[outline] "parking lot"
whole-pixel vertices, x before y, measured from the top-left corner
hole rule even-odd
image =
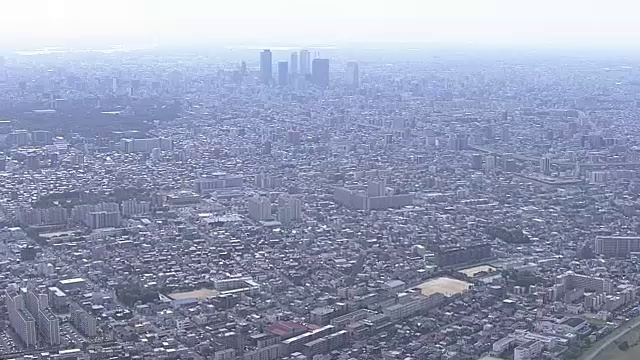
[[[73,344],[76,346],[80,347],[86,340],[70,323],[66,322],[60,324],[60,335],[62,344]]]
[[[9,354],[19,352],[21,348],[18,343],[14,339],[11,333],[7,330],[0,332],[0,354]]]

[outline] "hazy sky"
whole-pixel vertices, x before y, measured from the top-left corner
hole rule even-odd
[[[640,1],[634,0],[387,0],[120,0],[0,0],[0,45],[11,46],[38,44],[56,45],[63,41],[91,40],[114,43],[147,43],[218,42],[266,45],[282,43],[303,44],[361,42],[426,42],[492,44],[532,43],[617,44],[631,43],[636,46],[640,40]]]

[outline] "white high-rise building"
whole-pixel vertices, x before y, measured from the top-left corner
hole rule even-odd
[[[45,342],[50,345],[60,345],[60,329],[58,317],[53,313],[49,307],[49,300],[48,295],[35,288],[22,289],[14,287],[8,288],[5,292],[5,297],[10,321],[14,330],[28,347],[36,346],[37,342],[37,330],[39,330]]]
[[[94,205],[90,204],[86,204],[78,205],[74,206],[71,211],[71,220],[75,222],[86,222],[88,214],[94,212],[106,211],[107,212],[120,212],[119,204],[112,202],[108,203],[101,203]]]
[[[381,179],[378,181],[371,181],[368,183],[367,192],[367,196],[372,197],[386,196],[386,179]]]
[[[119,206],[117,203],[113,202],[103,202],[98,204],[94,206],[94,211],[101,211],[114,212],[118,212],[119,210]]]
[[[268,198],[260,196],[248,200],[248,207],[249,217],[254,220],[259,221],[271,220],[271,204]]]
[[[37,326],[47,343],[51,345],[60,345],[60,329],[58,317],[53,313],[49,307],[49,299],[47,294],[32,288],[27,291],[26,296],[26,307],[33,317],[35,318]]]
[[[223,173],[217,173],[212,175],[204,177],[199,178],[194,181],[194,189],[197,193],[201,193],[225,189],[241,188],[243,185],[243,178],[240,176],[236,176],[230,175]]]
[[[301,202],[299,198],[293,197],[283,197],[279,199],[279,204],[277,213],[278,215],[278,219],[281,223],[286,224],[292,221],[298,220],[302,218],[301,211]]]
[[[86,225],[93,229],[107,228],[112,227],[119,227],[121,222],[120,211],[98,211],[87,214]]]
[[[122,150],[127,153],[144,152],[148,153],[153,151],[153,149],[158,148],[163,151],[168,151],[173,150],[173,141],[168,138],[158,138],[136,139],[132,139],[124,138],[126,139],[121,139],[120,144]]]
[[[132,200],[127,200],[122,202],[122,216],[138,215],[148,213],[150,210],[150,202],[139,202],[134,199],[130,199]]]
[[[26,306],[29,311],[36,320],[37,327],[38,327],[46,342],[51,345],[57,345],[60,343],[59,328],[59,321],[56,315],[52,313],[51,309],[49,307],[49,302],[48,295],[35,289],[31,289],[27,291],[26,300]]]
[[[295,197],[291,197],[289,201],[289,206],[291,210],[291,214],[292,220],[298,220],[302,218],[302,212],[301,207],[302,205],[301,200]]]
[[[284,224],[288,224],[291,220],[290,208],[287,206],[279,206],[277,209],[277,218],[280,223]]]
[[[71,314],[71,320],[78,329],[86,336],[91,338],[96,336],[97,328],[96,318],[83,309],[80,305],[74,304],[76,305],[72,305]]]
[[[34,317],[26,310],[24,295],[20,289],[7,289],[5,292],[5,299],[10,322],[13,329],[20,337],[27,347],[35,346],[37,341],[36,322]]]
[[[301,50],[300,53],[300,74],[305,75],[310,75],[311,73],[311,56],[309,51],[307,50]]]
[[[85,221],[87,214],[91,212],[95,211],[94,206],[95,205],[87,204],[80,204],[82,205],[77,205],[72,208],[71,213],[71,217],[72,221],[78,222],[82,222]]]

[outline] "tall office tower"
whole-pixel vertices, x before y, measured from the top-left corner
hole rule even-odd
[[[288,62],[284,61],[280,61],[279,63],[278,61],[278,85],[281,86],[285,86],[288,84],[289,72],[289,66]]]
[[[355,89],[359,87],[359,66],[357,62],[349,62],[347,65],[345,82],[348,87],[353,88]]]
[[[33,316],[26,310],[24,295],[20,289],[6,289],[5,294],[6,305],[11,326],[20,337],[27,347],[32,347],[36,345],[36,322]]]
[[[260,56],[260,77],[261,81],[265,84],[271,84],[272,80],[272,54],[270,50],[263,50]]]
[[[311,74],[311,58],[310,54],[308,50],[303,50],[301,51],[300,52],[300,74],[304,75],[308,75]]]
[[[329,59],[317,58],[312,61],[312,80],[315,85],[319,87],[324,88],[328,87],[329,83]]]
[[[294,52],[294,53],[291,54],[290,65],[290,70],[291,74],[297,74],[298,72],[298,54]]]
[[[551,172],[551,159],[547,157],[543,157],[540,161],[540,172],[546,175],[549,175]]]

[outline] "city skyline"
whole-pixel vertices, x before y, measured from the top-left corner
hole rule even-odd
[[[640,189],[640,51],[605,51],[640,40],[640,26],[633,18],[640,6],[618,0],[521,3],[503,0],[301,2],[285,0],[220,3],[209,1],[116,0],[102,4],[77,0],[27,0],[0,5],[0,49],[0,79],[0,358],[27,360],[154,359],[163,360],[603,360],[640,358]]]

